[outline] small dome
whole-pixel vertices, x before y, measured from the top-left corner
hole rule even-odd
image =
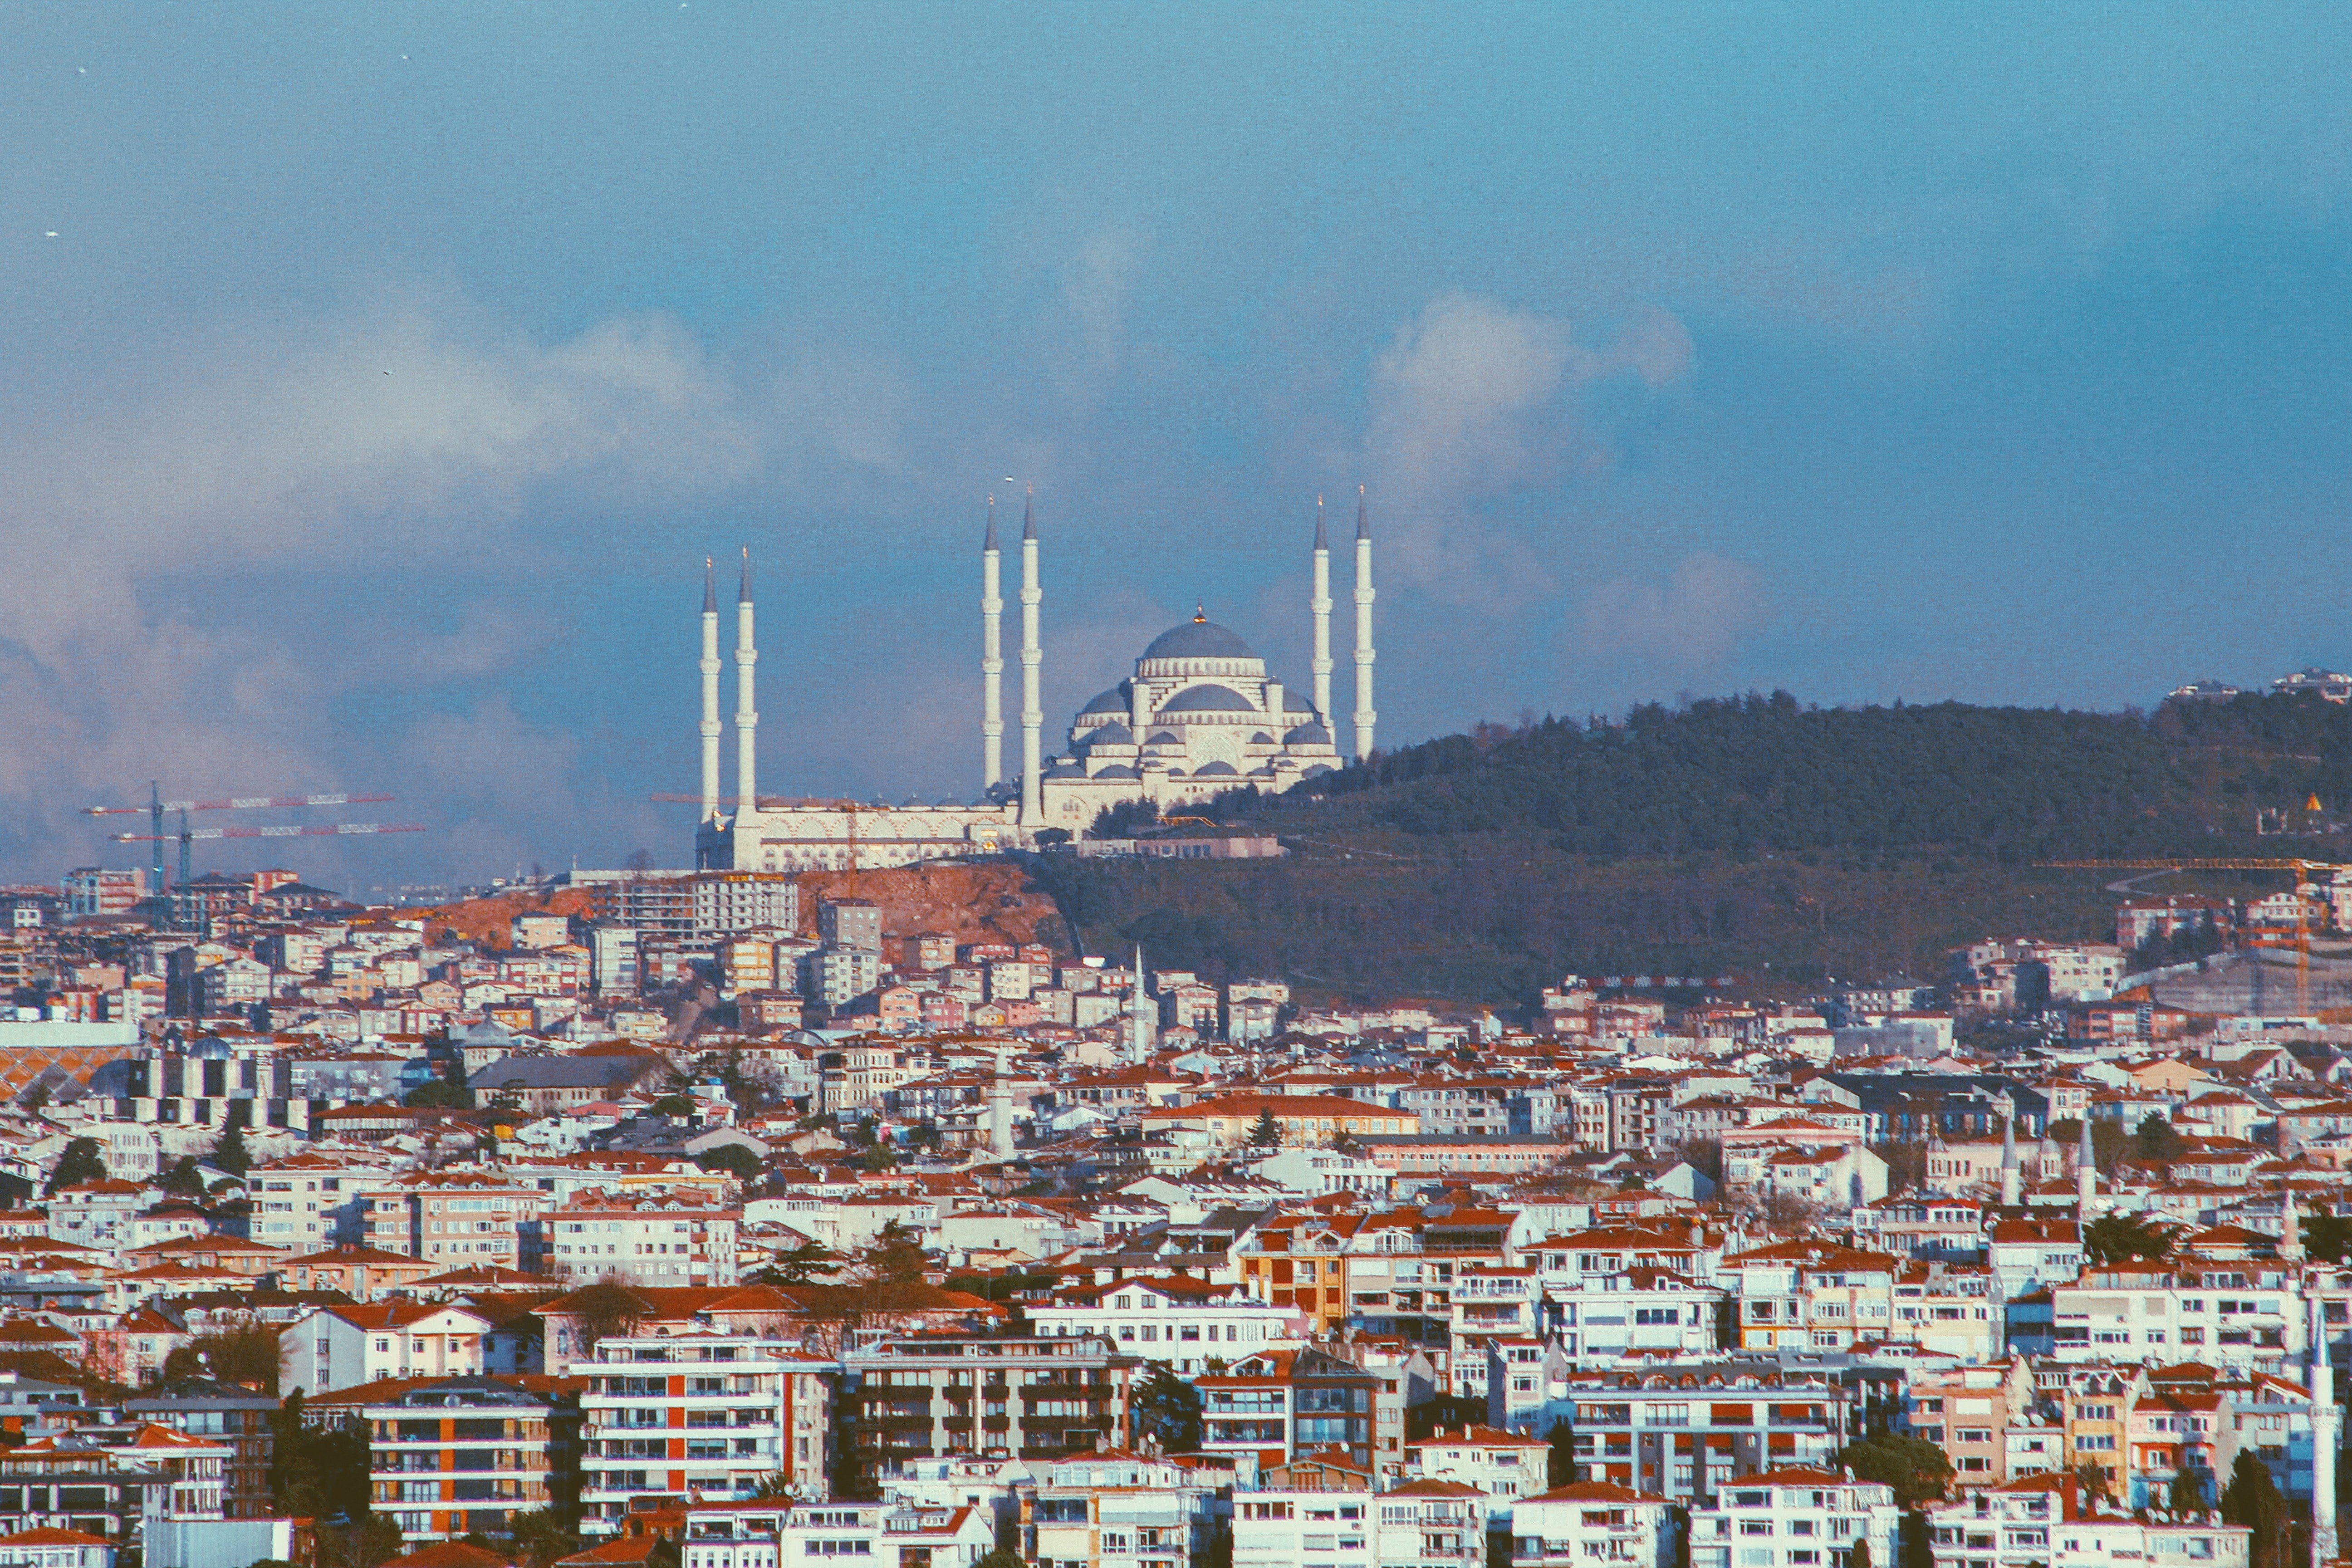
[[[1273,744],[1273,737],[1267,732],[1264,731],[1257,731],[1253,732],[1249,738],[1249,744]]]
[[[1296,746],[1311,745],[1329,745],[1333,743],[1330,733],[1318,722],[1311,721],[1293,728],[1285,735],[1285,744]]]
[[[1129,710],[1129,702],[1122,688],[1114,688],[1097,694],[1080,710],[1081,716],[1100,713],[1126,713]]]
[[[1140,777],[1138,769],[1134,766],[1123,764],[1112,764],[1103,768],[1091,776],[1099,779],[1132,780]]]
[[[935,809],[948,810],[961,809],[961,803],[951,799],[942,799],[936,803]]]
[[[1227,687],[1213,683],[1205,683],[1183,689],[1159,710],[1161,714],[1202,711],[1254,711],[1255,706],[1239,693]]]
[[[1199,777],[1220,776],[1238,776],[1238,770],[1231,763],[1222,761],[1211,761],[1196,770],[1194,776]]]
[[[1246,643],[1231,630],[1214,623],[1197,619],[1181,623],[1159,636],[1147,648],[1142,657],[1145,660],[1192,658],[1248,658],[1255,657]]]
[[[1059,779],[1087,776],[1084,766],[1076,762],[1066,759],[1056,759],[1046,767],[1044,776],[1047,779]]]
[[[1180,778],[1188,776],[1186,770],[1181,767],[1167,769],[1167,776],[1173,778]]]
[[[1169,744],[1179,745],[1182,744],[1181,737],[1172,731],[1160,730],[1152,732],[1147,739],[1145,743],[1149,745]]]
[[[1086,743],[1090,747],[1109,745],[1127,746],[1135,744],[1132,732],[1125,724],[1114,720],[1095,729],[1085,737]]]

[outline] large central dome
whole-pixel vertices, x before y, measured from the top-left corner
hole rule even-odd
[[[1192,658],[1251,658],[1255,657],[1246,643],[1229,628],[1203,620],[1184,621],[1158,637],[1141,656],[1145,660]]]

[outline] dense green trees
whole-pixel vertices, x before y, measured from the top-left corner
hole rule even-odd
[[[53,1194],[61,1188],[104,1179],[108,1172],[97,1141],[87,1138],[77,1138],[69,1141],[50,1177],[48,1190]]]
[[[2110,1214],[2095,1220],[2083,1228],[2082,1238],[2086,1258],[2095,1265],[2107,1265],[2132,1259],[2158,1261],[2169,1255],[2179,1233],[2174,1228],[2137,1215]]]
[[[1891,1434],[1849,1443],[1838,1454],[1838,1463],[1851,1469],[1855,1479],[1889,1485],[1899,1506],[1911,1510],[1941,1498],[1953,1473],[1951,1463],[1938,1445],[1918,1438]]]
[[[1178,1375],[1164,1363],[1154,1363],[1131,1396],[1131,1426],[1138,1438],[1156,1438],[1164,1451],[1187,1452],[1198,1449],[1202,1439],[1202,1404],[1197,1388]]]

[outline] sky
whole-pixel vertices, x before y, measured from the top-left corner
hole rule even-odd
[[[0,877],[144,862],[79,808],[146,796],[373,791],[389,805],[212,816],[208,822],[417,821],[413,836],[200,845],[198,868],[285,865],[342,890],[689,855],[694,790],[701,561],[751,550],[758,572],[762,791],[968,800],[979,792],[978,547],[991,491],[1012,521],[1031,486],[1043,540],[1046,737],[1197,602],[1305,687],[1310,532],[1319,493],[1344,536],[1361,485],[1376,540],[1380,742],[1395,745],[1488,721],[1775,687],[1823,704],[1944,700],[2118,709],[2206,675],[2252,685],[2305,664],[2351,665],[2352,18],[2338,5],[857,5],[621,0],[602,5],[20,3],[0,22]]]

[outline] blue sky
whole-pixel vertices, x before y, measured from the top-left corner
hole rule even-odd
[[[74,806],[134,791],[393,790],[426,836],[205,858],[226,867],[280,860],[340,887],[686,849],[685,811],[644,797],[692,787],[698,563],[749,542],[761,564],[763,787],[966,797],[977,788],[976,548],[986,491],[1034,481],[1045,538],[1049,730],[1199,598],[1303,684],[1312,502],[1369,486],[1380,547],[1381,738],[1400,742],[1528,709],[1582,713],[1681,693],[1785,686],[1811,700],[2147,704],[2179,680],[2352,662],[2347,490],[2352,24],[2330,6],[841,6],[660,1],[596,6],[18,5],[0,62],[1,521],[15,570],[0,612],[0,858],[21,878],[112,856]]]

